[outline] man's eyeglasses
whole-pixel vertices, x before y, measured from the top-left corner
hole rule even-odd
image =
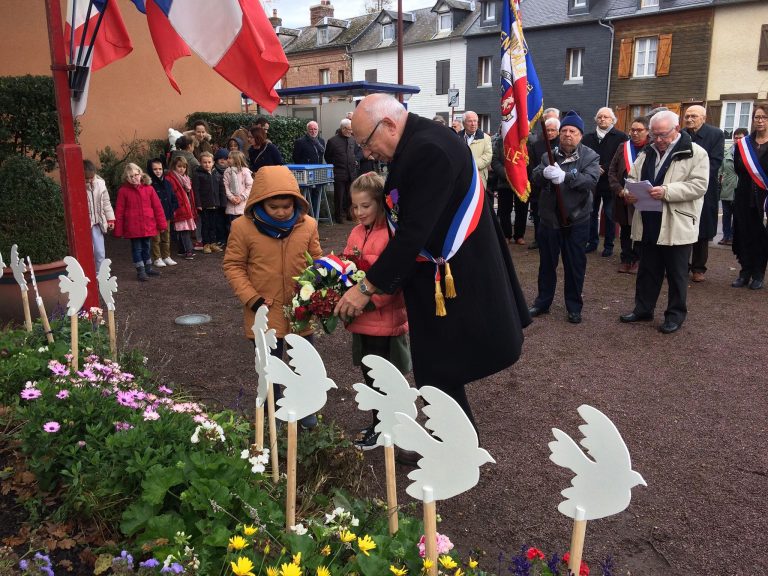
[[[654,140],[661,139],[665,139],[672,135],[674,131],[674,128],[666,132],[660,133],[652,133],[651,135]]]
[[[359,143],[360,147],[363,148],[369,148],[370,141],[371,141],[377,129],[384,119],[380,119],[377,123],[367,138]]]

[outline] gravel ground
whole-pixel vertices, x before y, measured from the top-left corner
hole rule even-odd
[[[584,558],[599,575],[598,561],[612,554],[620,575],[700,574],[725,575],[759,574],[768,569],[764,496],[768,491],[768,434],[764,342],[768,341],[766,291],[729,288],[737,265],[731,251],[712,245],[706,282],[689,286],[689,318],[678,333],[664,336],[657,331],[667,299],[664,287],[655,322],[623,326],[617,316],[632,309],[635,276],[617,274],[618,256],[603,258],[597,252],[589,256],[582,325],[568,325],[560,289],[551,312],[527,327],[523,356],[514,367],[467,387],[484,446],[498,462],[484,467],[478,487],[438,506],[441,533],[448,534],[461,550],[479,549],[485,552],[484,567],[506,574],[506,562],[498,563],[499,553],[515,553],[524,544],[534,545],[549,553],[566,551],[572,523],[557,511],[561,490],[569,486],[570,474],[547,460],[552,426],[579,439],[577,406],[586,403],[603,410],[620,429],[632,456],[633,468],[642,474],[649,486],[634,488],[632,501],[626,512],[588,524]],[[117,315],[123,345],[140,346],[162,378],[182,386],[201,401],[251,411],[255,382],[251,346],[242,336],[241,310],[221,272],[221,255],[198,255],[194,262],[180,260],[178,266],[162,269],[162,277],[140,285],[131,266],[127,241],[109,239],[107,251],[119,280]],[[351,337],[342,329],[317,339],[317,345],[339,390],[331,390],[324,414],[352,432],[366,425],[369,417],[357,411],[351,386],[362,378],[351,362]],[[528,301],[535,297],[538,254],[524,246],[510,248]],[[366,452],[371,491],[384,498],[382,452]],[[352,225],[321,226],[321,242],[325,251],[340,250]],[[209,313],[213,322],[197,327],[176,326],[173,318],[188,313]],[[399,469],[399,501],[407,503],[405,470]]]

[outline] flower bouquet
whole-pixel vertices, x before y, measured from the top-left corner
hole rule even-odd
[[[306,252],[307,267],[296,278],[296,292],[290,303],[285,306],[285,313],[290,322],[292,332],[300,333],[310,327],[315,328],[319,326],[327,333],[332,333],[338,324],[338,317],[333,315],[334,308],[345,292],[366,276],[365,272],[357,266],[361,259],[354,256],[338,256],[333,253],[315,260]]]

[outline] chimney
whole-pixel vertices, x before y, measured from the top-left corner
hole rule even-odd
[[[334,9],[329,0],[320,0],[320,5],[310,6],[310,25],[314,26],[321,20],[326,17],[334,18]]]
[[[282,26],[282,19],[278,16],[277,9],[273,9],[273,15],[269,19],[273,28],[274,29],[278,27]]]

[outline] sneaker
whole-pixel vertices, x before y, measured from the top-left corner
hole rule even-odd
[[[353,442],[355,447],[361,450],[365,451],[374,449],[378,446],[377,441],[380,434],[373,429],[376,428],[372,425],[360,431]]]
[[[192,251],[185,253],[184,257],[185,259],[186,260],[194,260],[195,253]]]
[[[193,245],[194,251],[200,251],[204,250],[204,246],[202,242],[197,242],[196,240]]]
[[[163,259],[159,258],[154,261],[154,266],[157,267],[166,267],[167,265],[164,261]]]
[[[177,262],[170,258],[170,256],[163,259],[164,263],[168,266],[172,266],[177,265]]]
[[[202,250],[204,254],[211,254],[212,252],[211,244],[205,244]]]

